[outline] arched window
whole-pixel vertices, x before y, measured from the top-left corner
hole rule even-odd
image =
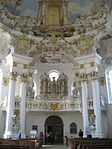
[[[107,89],[108,99],[108,103],[111,104],[112,104],[112,67],[111,67],[107,68],[107,69],[105,73],[106,75],[106,81]]]
[[[77,134],[77,127],[76,123],[72,122],[70,125],[70,134]]]
[[[53,81],[53,79],[57,81],[57,80],[59,77],[59,72],[56,70],[51,70],[50,72],[49,70],[49,74],[48,72],[50,80]]]

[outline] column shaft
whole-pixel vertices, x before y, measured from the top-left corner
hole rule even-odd
[[[82,92],[82,105],[83,109],[82,113],[83,117],[83,125],[84,133],[84,137],[88,136],[87,135],[87,131],[89,128],[88,114],[88,99],[87,101],[88,96],[87,83],[88,82],[85,81],[81,82]]]
[[[99,88],[99,84],[98,80],[92,80],[92,84],[93,96],[93,102],[95,117],[96,131],[95,137],[96,136],[97,137],[101,137],[101,110],[100,101]]]
[[[26,95],[26,82],[22,81],[24,82],[21,82],[20,87],[20,96],[21,100],[20,105],[20,126],[21,138],[25,138],[26,137],[25,132],[25,112],[26,114],[25,110],[25,106],[26,102],[25,103]]]
[[[12,133],[13,121],[12,117],[14,114],[15,100],[15,80],[12,79],[11,81],[10,79],[9,86],[8,101],[7,111],[6,120],[6,126],[5,131],[4,138],[11,138],[12,136],[13,131]]]

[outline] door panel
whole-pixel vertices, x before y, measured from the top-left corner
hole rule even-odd
[[[50,117],[46,120],[45,125],[45,133],[46,131],[49,135],[49,140],[48,138],[49,142],[49,143],[54,144],[58,144],[63,143],[63,124],[62,120],[58,117],[57,116],[54,116]]]

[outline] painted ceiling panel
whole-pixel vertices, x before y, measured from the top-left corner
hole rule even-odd
[[[69,9],[70,17],[73,23],[77,17],[78,16],[85,15],[89,15],[94,13],[98,11],[102,4],[102,0],[69,0]],[[7,4],[8,11],[9,9],[13,14],[21,16],[30,16],[35,18],[37,17],[38,9],[38,0],[21,0],[20,4],[21,5],[16,7],[16,8],[9,6],[9,4]],[[17,1],[19,0],[15,0],[15,2]],[[10,0],[13,1],[14,3],[14,0]]]

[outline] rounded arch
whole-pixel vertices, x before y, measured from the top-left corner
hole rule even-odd
[[[50,80],[53,80],[54,77],[56,80],[59,78],[60,73],[56,70],[50,70],[48,73]]]
[[[45,126],[44,124],[45,128],[45,142],[48,143],[54,144],[57,143],[55,144],[59,143],[63,143],[63,125],[64,127],[62,118],[60,118],[60,117],[56,115],[51,115],[53,116],[49,116],[45,121]],[[50,137],[47,137],[48,136]]]
[[[63,121],[60,117],[56,115],[51,115],[53,116],[49,116],[45,121],[45,125],[53,125],[51,124],[56,125],[63,125]]]

